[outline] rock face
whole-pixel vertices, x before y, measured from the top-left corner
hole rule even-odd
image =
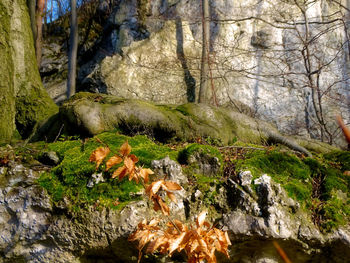
[[[0,68],[0,140],[9,140],[16,128],[20,132],[23,137],[28,137],[36,125],[40,124],[46,119],[59,110],[50,98],[43,87],[40,78],[37,67],[29,18],[26,1],[22,0],[15,1],[2,1],[0,4],[0,12],[1,16],[0,21],[1,25],[0,34],[0,58],[2,62]]]
[[[39,173],[14,162],[10,161],[6,166],[0,168],[0,208],[1,216],[0,221],[1,233],[0,246],[1,262],[58,262],[134,262],[137,257],[137,250],[125,240],[142,219],[154,216],[150,204],[144,201],[133,202],[129,204],[120,211],[92,207],[74,214],[68,211],[69,202],[66,200],[54,206],[47,194],[36,182]],[[242,183],[238,183],[230,179],[226,188],[222,191],[223,201],[230,207],[230,211],[225,212],[219,224],[228,231],[233,245],[230,250],[231,258],[230,262],[282,262],[271,241],[278,241],[294,262],[327,262],[331,258],[332,262],[346,262],[350,255],[350,230],[344,227],[326,235],[321,234],[317,228],[311,223],[309,214],[300,208],[297,202],[287,197],[285,191],[268,176],[264,175],[254,181],[257,186],[256,195],[251,190],[252,185],[249,172],[245,171],[240,177]],[[175,181],[184,182],[181,167],[169,158],[152,162],[153,170],[166,171]],[[186,192],[182,195],[177,196],[179,201],[176,214],[179,218],[185,219],[186,198],[192,194]],[[153,263],[160,259],[151,259]],[[223,258],[218,262],[227,262]]]
[[[292,2],[278,3],[278,10],[274,2],[263,2],[256,0],[228,2],[224,0],[211,1],[211,71],[213,78],[213,100],[220,104],[231,103],[243,111],[242,105],[247,105],[251,114],[273,122],[284,132],[306,135],[312,138],[322,138],[315,119],[318,109],[313,84],[321,91],[321,106],[328,109],[324,112],[330,130],[334,125],[333,116],[337,113],[347,114],[347,102],[349,94],[346,87],[349,71],[347,67],[347,48],[342,49],[345,37],[343,27],[336,27],[329,29],[324,21],[334,19],[340,7],[335,3],[322,0],[316,1],[304,8],[307,19],[310,24],[308,29],[302,22],[305,18],[299,8]],[[118,3],[108,19],[101,50],[97,52],[92,60],[81,66],[79,77],[82,89],[106,93],[128,98],[135,98],[162,103],[177,104],[194,101],[198,94],[201,56],[201,1],[138,1],[123,0]],[[310,63],[303,61],[302,52],[306,29],[310,34],[309,56]],[[312,72],[311,80],[306,76],[308,71]],[[316,101],[316,109],[312,104]]]
[[[296,201],[288,197],[285,191],[267,175],[263,175],[253,182],[257,187],[257,195],[253,194],[249,180],[250,171],[245,171],[240,174],[240,183],[234,181],[229,178],[229,188],[228,195],[229,205],[234,208],[233,211],[228,213],[223,216],[223,225],[227,227],[235,238],[246,242],[244,246],[233,247],[234,253],[239,255],[237,261],[250,262],[281,262],[279,257],[276,251],[265,257],[269,261],[261,261],[261,257],[264,257],[264,251],[271,251],[272,245],[267,239],[281,239],[281,244],[285,246],[286,253],[290,255],[290,259],[294,262],[328,262],[329,258],[334,262],[345,262],[349,256],[350,251],[348,247],[350,235],[349,229],[339,229],[331,234],[323,235],[311,221],[310,215],[301,209]],[[261,251],[256,251],[250,255],[241,251],[252,245],[252,246],[260,244],[261,246]],[[300,247],[308,248],[307,254],[303,249],[299,250]],[[344,250],[344,254],[337,256],[340,250]],[[257,239],[265,240],[259,242]]]
[[[1,257],[0,262],[79,262],[85,258],[90,263],[89,259],[97,256],[101,259],[112,260],[122,262],[129,262],[137,253],[131,245],[125,250],[126,239],[136,226],[148,213],[147,203],[143,201],[130,204],[121,211],[112,211],[105,208],[98,210],[92,208],[81,213],[76,217],[66,211],[68,205],[63,202],[60,207],[53,207],[49,197],[44,189],[37,185],[36,180],[40,174],[21,165],[10,162],[8,166],[0,168],[1,183],[0,204],[1,217],[0,221],[1,231],[0,251]]]

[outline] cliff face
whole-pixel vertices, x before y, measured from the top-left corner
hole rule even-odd
[[[0,33],[0,72],[0,140],[7,140],[11,138],[16,128],[25,137],[29,136],[33,128],[47,118],[57,111],[57,107],[50,98],[43,87],[36,64],[33,41],[26,2],[23,0],[9,1],[5,0],[0,2],[0,22],[1,26]]]
[[[334,3],[322,0],[299,6],[293,2],[233,1],[219,0],[211,3],[211,21],[210,65],[212,80],[212,100],[221,105],[228,103],[242,111],[248,111],[252,115],[274,122],[281,131],[330,141],[334,131],[334,114],[348,115],[347,105],[348,101],[348,51],[344,23],[345,9]],[[127,1],[122,0],[116,2],[105,23],[105,32],[91,52],[88,61],[82,59],[79,75],[80,90],[96,91],[129,98],[136,98],[163,103],[177,104],[194,101],[198,95],[201,57],[201,1]],[[99,9],[101,13],[107,4],[102,1]]]
[[[95,170],[95,164],[88,161],[92,151],[101,146],[98,140],[108,144],[111,150],[117,150],[127,139],[139,160],[138,164],[152,169],[151,181],[166,178],[181,185],[182,191],[174,191],[177,202],[164,199],[171,209],[170,217],[194,226],[195,218],[203,209],[208,212],[208,220],[215,223],[215,227],[228,231],[232,244],[229,249],[230,259],[219,257],[217,262],[245,262],[250,263],[263,262],[280,263],[284,262],[273,245],[273,241],[277,241],[293,262],[307,263],[347,262],[350,255],[349,200],[350,181],[341,171],[350,167],[350,153],[344,152],[321,156],[325,164],[309,158],[298,158],[292,153],[269,148],[239,147],[225,153],[210,145],[192,144],[176,148],[154,143],[145,136],[128,137],[108,131],[83,142],[79,140],[60,141],[42,146],[29,144],[30,155],[19,148],[1,147],[0,158],[0,263],[23,262],[29,263],[40,262],[64,263],[69,262],[136,262],[138,253],[135,244],[126,240],[143,219],[160,218],[164,224],[169,220],[153,210],[153,202],[148,199],[141,184],[132,183],[126,178],[120,181],[111,177],[112,171]],[[182,262],[187,261],[179,253],[171,258],[157,254],[142,258],[142,262]],[[33,159],[33,153],[42,152],[40,159],[44,166]],[[331,163],[338,168],[327,167]],[[323,176],[323,182],[318,180]]]

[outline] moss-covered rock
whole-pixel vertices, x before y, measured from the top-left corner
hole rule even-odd
[[[190,103],[177,106],[173,105],[156,105],[152,103],[133,99],[122,99],[111,95],[84,93],[78,93],[61,107],[60,111],[61,119],[66,121],[65,127],[72,129],[69,132],[87,135],[95,135],[101,132],[116,129],[125,134],[146,134],[161,142],[178,141],[194,141],[198,138],[214,141],[218,144],[222,144],[226,145],[234,142],[238,140],[249,143],[264,144],[269,140],[285,144],[309,155],[308,151],[302,147],[297,147],[297,143],[293,143],[291,139],[283,136],[271,125],[263,121],[257,120],[241,113],[225,108],[214,107],[207,105]]]
[[[94,150],[102,145],[97,139],[108,145],[111,150],[110,156],[117,152],[122,144],[127,140],[132,148],[132,153],[136,155],[139,159],[138,164],[149,168],[152,160],[161,159],[168,155],[171,159],[176,160],[178,153],[167,147],[158,145],[151,141],[145,136],[128,137],[123,135],[119,135],[114,132],[107,132],[90,139],[84,143],[80,140],[71,140],[55,142],[47,146],[48,150],[56,152],[60,159],[60,164],[41,176],[39,180],[40,185],[46,189],[50,194],[55,202],[63,201],[65,197],[70,204],[72,208],[76,209],[85,205],[89,205],[97,203],[112,208],[121,208],[128,202],[139,198],[138,192],[142,189],[142,186],[128,180],[124,180],[120,182],[116,179],[112,179],[111,175],[116,168],[109,169],[109,172],[104,172],[104,165],[96,172],[94,163],[89,162],[89,157]],[[90,187],[87,186],[94,172],[98,173],[102,172],[104,176],[105,181]],[[114,203],[118,199],[118,204]]]
[[[339,151],[319,156],[316,158],[306,158],[302,159],[290,153],[273,150],[271,151],[251,151],[234,163],[237,170],[250,170],[255,178],[265,174],[269,175],[276,182],[280,183],[283,188],[287,191],[288,195],[299,202],[305,209],[311,209],[315,221],[324,231],[329,231],[339,226],[347,223],[350,218],[350,212],[349,208],[350,200],[350,177],[343,173],[349,166],[349,153]]]
[[[221,153],[215,147],[208,145],[202,145],[195,143],[188,146],[184,149],[179,152],[179,156],[178,158],[180,163],[187,164],[193,169],[195,173],[199,174],[203,174],[207,176],[220,175],[222,174],[223,163],[223,159]]]

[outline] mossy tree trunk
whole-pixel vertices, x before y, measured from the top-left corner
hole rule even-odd
[[[32,133],[33,128],[41,124],[49,117],[58,111],[57,107],[48,95],[43,86],[39,75],[34,48],[33,38],[26,0],[0,0],[0,57],[1,61],[0,66],[0,141],[9,141],[17,128],[23,137],[27,137]]]
[[[13,7],[7,3],[5,3],[10,1],[0,1],[0,59],[2,63],[0,63],[0,139],[9,139],[12,135],[15,129],[15,98],[13,78],[14,67],[11,55],[10,36],[11,27],[10,23],[11,15]]]

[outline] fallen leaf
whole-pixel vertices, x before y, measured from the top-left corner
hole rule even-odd
[[[121,166],[123,167],[119,167],[117,170],[116,169],[112,175],[112,179],[113,178],[119,177],[119,180],[121,180],[126,176],[127,172],[127,168],[125,166]]]
[[[201,227],[203,224],[205,220],[205,218],[207,214],[207,213],[208,212],[204,211],[202,212],[198,215],[198,216],[196,220],[196,223],[197,227]]]
[[[119,153],[120,151],[121,156],[125,157],[129,155],[131,151],[131,147],[128,143],[128,141],[126,141],[120,148]]]
[[[122,162],[123,160],[120,156],[116,155],[112,156],[106,163],[106,171],[107,171],[113,166]]]
[[[93,151],[89,159],[89,162],[96,162],[96,171],[100,165],[105,158],[110,152],[110,149],[107,147],[100,147]]]

